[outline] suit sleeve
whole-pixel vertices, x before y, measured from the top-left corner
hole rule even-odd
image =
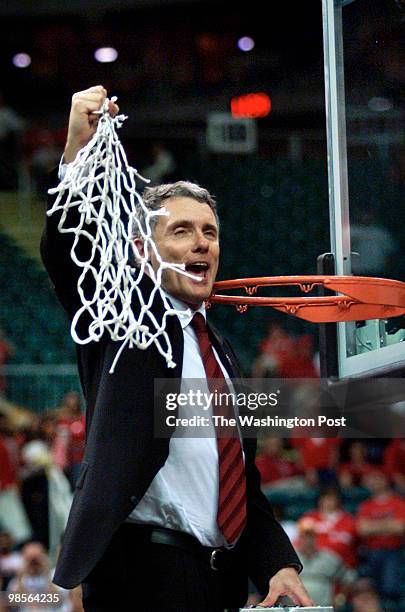
[[[71,258],[70,252],[73,245],[73,234],[63,234],[59,232],[58,225],[61,215],[59,211],[50,216],[46,215],[45,222],[45,226],[41,237],[40,250],[42,260],[51,280],[57,295],[62,304],[71,318],[74,314],[75,308],[78,304],[77,288],[77,284],[79,276],[79,269],[74,264]],[[54,187],[59,183],[58,174],[58,168],[55,168],[50,175],[50,183],[49,187]],[[48,195],[47,212],[53,206],[54,200],[54,196]]]
[[[46,215],[45,223],[40,246],[41,257],[55,290],[57,296],[71,319],[82,305],[78,291],[78,282],[83,270],[72,259],[71,251],[74,246],[76,256],[82,261],[88,261],[92,256],[92,244],[91,240],[82,236],[77,240],[75,233],[63,233],[59,231],[58,226],[61,216],[61,211],[56,211],[50,216]],[[80,217],[77,206],[71,206],[68,211],[66,227],[76,227],[80,222]],[[95,285],[91,275],[87,274],[80,284],[86,297],[94,294]],[[56,167],[50,175],[50,187],[54,187],[59,184],[58,171]],[[92,222],[85,226],[86,233],[96,235],[97,225]],[[79,332],[85,333],[86,327],[90,321],[82,316]],[[55,200],[55,195],[48,195],[47,211],[51,209]],[[96,268],[99,264],[99,260],[95,256],[91,264]]]

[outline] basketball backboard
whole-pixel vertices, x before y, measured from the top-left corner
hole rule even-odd
[[[324,55],[329,187],[331,255],[320,258],[318,272],[325,274],[353,274],[403,279],[404,271],[401,254],[402,221],[405,217],[405,105],[400,94],[405,56],[404,36],[405,32],[405,4],[398,0],[323,0]],[[321,333],[321,358],[324,376],[342,379],[357,376],[370,376],[380,373],[388,374],[405,366],[405,317],[395,319],[363,321],[325,326]]]

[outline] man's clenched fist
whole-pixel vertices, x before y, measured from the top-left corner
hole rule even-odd
[[[69,120],[68,132],[66,145],[64,153],[64,163],[70,163],[74,160],[79,150],[83,148],[91,139],[95,133],[100,115],[93,113],[100,110],[107,96],[107,91],[103,86],[99,85],[76,93],[72,96],[72,103]],[[115,116],[119,109],[116,103],[109,101],[109,111],[111,116]]]

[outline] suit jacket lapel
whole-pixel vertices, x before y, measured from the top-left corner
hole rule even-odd
[[[207,322],[208,331],[210,339],[218,354],[221,361],[226,369],[228,373],[231,378],[240,378],[242,377],[239,366],[233,353],[229,345],[220,335],[213,325]]]

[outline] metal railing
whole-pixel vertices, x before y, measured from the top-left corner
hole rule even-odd
[[[0,376],[5,377],[5,396],[7,400],[26,408],[39,412],[57,407],[65,393],[71,390],[81,392],[80,383],[76,364],[48,364],[44,365],[32,364],[22,364],[20,365],[5,365],[0,370]]]

